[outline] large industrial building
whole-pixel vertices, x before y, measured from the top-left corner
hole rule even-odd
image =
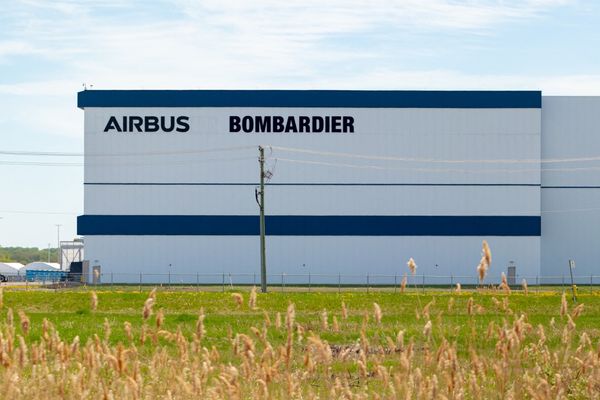
[[[78,217],[78,234],[85,236],[86,258],[115,281],[137,281],[141,273],[145,281],[164,281],[167,274],[172,282],[218,281],[232,273],[238,283],[256,281],[260,270],[259,223],[256,189],[259,181],[258,145],[265,147],[266,186],[265,191],[267,263],[270,282],[303,283],[309,273],[313,282],[362,283],[368,274],[374,284],[406,272],[406,261],[412,256],[430,284],[452,281],[475,282],[482,240],[488,241],[494,254],[489,279],[496,280],[502,271],[516,272],[516,277],[556,282],[569,273],[568,260],[575,259],[578,280],[595,273],[600,254],[600,97],[546,97],[539,91],[223,91],[89,90],[78,93],[78,106],[85,111],[85,215]]]

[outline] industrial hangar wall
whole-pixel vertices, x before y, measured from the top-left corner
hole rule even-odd
[[[114,280],[133,281],[143,274],[176,274],[181,281],[196,280],[196,274],[216,274],[243,273],[259,273],[258,209],[254,192],[259,178],[258,145],[265,145],[266,165],[273,174],[266,187],[267,262],[271,280],[277,282],[283,272],[291,284],[295,274],[312,274],[313,282],[337,279],[338,274],[353,275],[362,283],[366,274],[404,275],[409,256],[417,261],[419,274],[459,277],[465,283],[475,283],[482,239],[489,241],[494,257],[489,279],[495,281],[512,261],[520,277],[540,274],[541,194],[540,168],[542,116],[540,91],[491,92],[377,91],[94,91],[79,92],[78,106],[85,110],[85,215],[78,218],[78,233],[85,236],[86,255],[106,273],[114,273]]]
[[[542,168],[542,248],[541,271],[543,275],[555,277],[547,280],[556,283],[569,280],[568,259],[576,260],[576,267],[573,272],[581,283],[590,283],[590,276],[599,274],[600,247],[598,243],[600,236],[600,177],[598,164],[600,151],[600,97],[544,96],[542,126],[543,130],[542,151],[544,162]],[[596,277],[595,284],[600,280]]]

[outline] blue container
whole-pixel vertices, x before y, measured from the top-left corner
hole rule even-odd
[[[53,270],[26,270],[26,280],[29,282],[59,282],[65,278],[67,274],[67,271]]]

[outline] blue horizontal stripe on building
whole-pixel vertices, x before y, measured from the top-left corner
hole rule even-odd
[[[266,234],[274,236],[541,236],[541,216],[348,216],[305,216],[279,215],[266,217]],[[259,217],[251,215],[84,215],[77,218],[77,230],[79,235],[224,235],[247,236],[259,234]]]
[[[335,108],[541,108],[541,91],[367,91],[315,90],[87,90],[78,93],[78,108],[93,107],[312,107]]]

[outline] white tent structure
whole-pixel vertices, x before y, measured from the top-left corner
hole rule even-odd
[[[53,263],[45,262],[37,261],[39,262],[34,262],[27,264],[24,268],[26,271],[31,270],[43,270],[50,271],[59,270],[60,268],[60,264],[58,263]]]
[[[11,275],[19,275],[21,270],[24,268],[23,264],[15,262],[1,262],[0,265],[0,274]]]

